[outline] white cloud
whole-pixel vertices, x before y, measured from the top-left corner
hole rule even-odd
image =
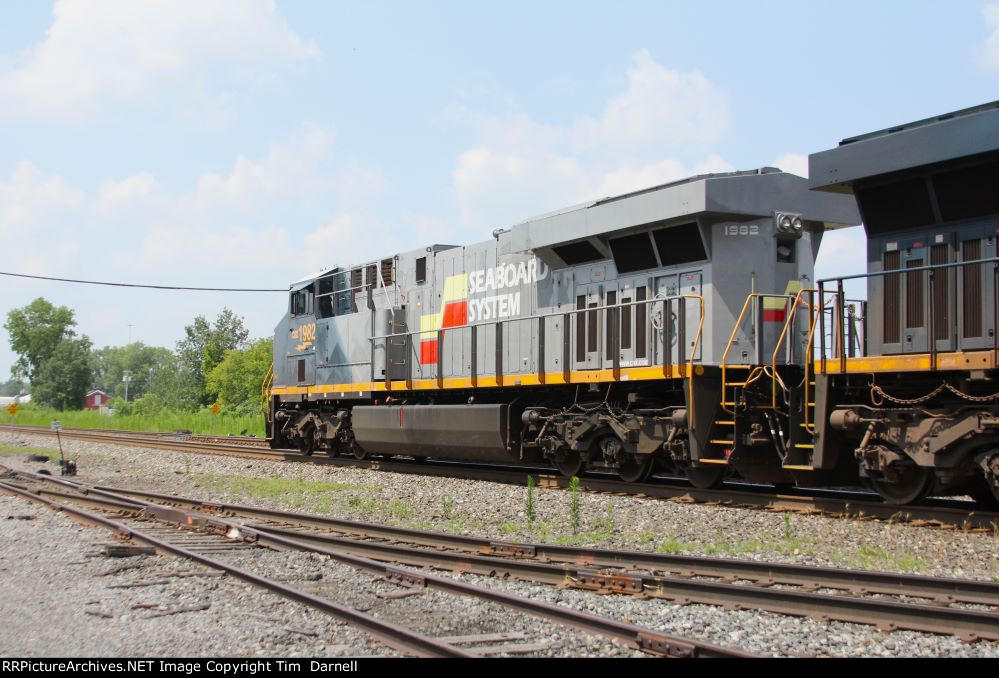
[[[979,47],[979,61],[984,68],[999,70],[999,2],[993,2],[983,6],[983,13],[986,24],[991,31],[991,33]]]
[[[104,97],[129,99],[166,84],[185,87],[192,81],[200,83],[212,69],[220,69],[241,79],[255,79],[277,68],[317,55],[317,47],[294,33],[277,14],[273,0],[142,0],[57,0],[45,40],[21,54],[15,66],[0,74],[0,110],[71,117],[94,112]]]
[[[671,158],[637,167],[625,167],[608,173],[604,177],[594,197],[601,197],[618,195],[646,187],[654,186],[702,174],[731,172],[736,169],[718,154],[713,154],[704,160],[689,168],[681,161],[675,158]]]
[[[150,207],[153,200],[159,202],[165,199],[163,187],[149,171],[143,171],[137,174],[119,181],[107,180],[102,183],[96,201],[96,207],[101,211],[112,211],[125,209],[131,206]]]
[[[633,55],[633,65],[628,71],[628,90],[607,103],[600,118],[583,117],[575,122],[572,132],[574,148],[578,150],[602,147],[612,150],[641,147],[650,144],[665,148],[682,148],[690,145],[715,142],[728,129],[729,121],[727,96],[698,71],[686,73],[668,69],[657,63],[646,49]]]
[[[216,173],[205,173],[198,179],[196,193],[193,199],[194,207],[199,210],[238,207],[249,210],[257,202],[264,198],[302,196],[320,191],[327,187],[329,182],[322,176],[319,165],[327,155],[334,137],[331,129],[316,125],[307,125],[289,143],[272,145],[267,154],[256,163],[242,155],[238,156],[230,173],[226,177]]]
[[[341,209],[354,209],[366,205],[385,191],[387,187],[386,181],[381,172],[376,169],[362,167],[356,164],[352,164],[340,173],[336,180],[336,191]]]
[[[256,276],[253,272],[266,271],[283,262],[296,262],[295,250],[286,231],[280,228],[236,226],[215,228],[158,225],[148,228],[140,245],[136,250],[115,252],[114,259],[120,269],[136,274],[152,274],[177,285],[178,276],[190,276],[193,271],[197,278],[189,283],[214,280],[221,283],[227,275],[230,285],[253,285]]]
[[[322,226],[304,236],[303,259],[305,263],[302,273],[313,272],[323,269],[361,264],[392,254],[435,243],[452,244],[457,234],[448,223],[440,219],[423,216],[408,216],[390,226],[378,217],[368,212],[359,211],[341,213]]]
[[[85,192],[68,185],[59,175],[46,175],[29,161],[22,161],[13,171],[7,181],[0,180],[0,270],[36,275],[50,275],[64,269],[78,251],[81,225],[76,217],[78,210],[85,205]],[[4,285],[11,283],[11,279],[5,279]]]
[[[773,161],[772,166],[779,168],[786,172],[792,173],[808,179],[808,156],[804,154],[792,153],[785,153]]]
[[[83,192],[70,186],[58,175],[46,176],[29,161],[22,161],[11,174],[8,182],[0,182],[0,233],[5,237],[10,236],[15,230],[29,228],[37,225],[61,211],[79,206],[84,200]]]
[[[524,114],[474,120],[479,137],[475,146],[460,153],[452,173],[452,185],[464,224],[478,228],[508,226],[540,213],[589,200],[636,190],[701,173],[733,171],[733,167],[719,155],[706,152],[706,146],[723,135],[729,124],[727,96],[700,73],[672,71],[655,62],[647,50],[634,54],[626,90],[606,103],[599,117],[582,116],[563,126],[543,124]]]

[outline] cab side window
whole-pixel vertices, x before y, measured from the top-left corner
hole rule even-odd
[[[291,294],[291,314],[294,316],[304,315],[308,313],[308,292],[305,290],[295,292]]]

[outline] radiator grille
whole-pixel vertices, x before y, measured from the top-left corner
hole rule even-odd
[[[981,264],[976,264],[963,267],[962,273],[963,281],[963,335],[968,338],[981,337],[983,333],[983,319],[984,303],[982,293]],[[982,253],[981,240],[969,240],[963,242],[962,257],[963,261],[973,261],[981,258]]]
[[[950,317],[949,292],[950,270],[944,269],[935,272],[934,283],[933,302],[934,306],[933,331],[936,340],[947,340],[950,336]],[[949,246],[944,243],[931,247],[930,260],[931,265],[947,264],[949,257]]]
[[[901,314],[900,309],[901,283],[899,274],[885,275],[884,314],[884,343],[899,343],[901,332],[900,322]],[[884,271],[899,269],[900,257],[899,252],[884,253]]]

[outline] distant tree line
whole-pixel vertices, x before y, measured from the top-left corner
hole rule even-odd
[[[251,341],[243,320],[226,307],[212,323],[199,314],[185,329],[184,336],[172,350],[136,342],[123,346],[108,346],[94,350],[88,336],[77,334],[75,312],[64,306],[57,307],[43,298],[38,298],[26,306],[9,312],[4,327],[9,334],[11,349],[19,356],[12,370],[12,379],[0,387],[0,394],[16,395],[26,388],[30,389],[33,402],[61,410],[81,408],[88,390],[98,389],[111,396],[115,409],[137,413],[153,413],[165,410],[194,411],[216,402],[232,413],[251,413],[259,407],[260,387],[272,360],[272,338]],[[126,399],[125,373],[130,375]]]

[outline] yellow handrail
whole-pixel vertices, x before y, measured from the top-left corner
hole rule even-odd
[[[772,361],[771,365],[773,373],[776,378],[777,372],[777,357],[784,342],[788,335],[789,330],[798,311],[802,296],[807,293],[810,295],[808,303],[810,330],[812,325],[814,325],[814,304],[812,294],[817,292],[817,289],[807,288],[802,288],[794,298],[792,307],[788,313],[780,335],[777,341],[772,357]],[[775,378],[772,383],[772,407],[776,408],[777,404],[777,379]],[[806,359],[805,388],[806,404],[807,402],[808,368]],[[812,349],[809,345],[808,352]]]
[[[735,414],[735,410],[730,408],[725,404],[726,400],[725,389],[728,383],[727,378],[728,366],[727,357],[735,341],[735,338],[741,327],[746,313],[754,299],[771,298],[780,298],[791,299],[790,295],[771,294],[751,292],[747,297],[736,321],[721,359],[722,398],[721,403],[722,409],[729,414]],[[754,372],[749,375],[754,376],[758,379],[759,375]],[[757,332],[762,332],[762,328],[757,328]],[[745,381],[749,384],[749,378]]]
[[[274,378],[274,366],[272,361],[261,385],[261,409],[263,410],[266,421],[270,422],[270,391]]]

